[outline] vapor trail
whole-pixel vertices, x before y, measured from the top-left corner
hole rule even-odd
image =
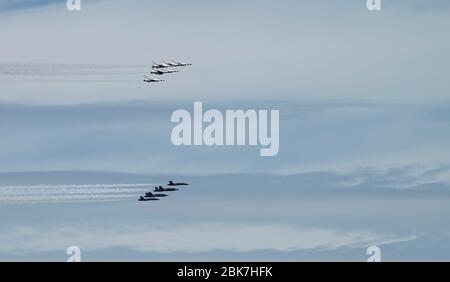
[[[46,202],[50,203],[55,202],[79,202],[98,201],[123,200],[137,197],[140,194],[147,191],[157,184],[146,183],[126,184],[121,183],[119,184],[69,184],[47,185],[16,185],[0,186],[0,203],[27,203]]]

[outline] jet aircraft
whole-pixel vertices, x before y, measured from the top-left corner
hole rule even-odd
[[[190,66],[193,64],[189,63],[177,62],[172,60],[171,65],[172,66]],[[167,64],[169,63],[164,63]]]
[[[148,201],[155,200],[159,200],[161,199],[155,198],[145,198],[142,196],[140,196],[139,201]]]
[[[151,71],[151,74],[161,75],[171,73],[175,73],[180,71],[169,69],[165,70],[161,69],[155,69]]]
[[[177,186],[186,185],[190,185],[186,183],[175,183],[171,181],[168,181],[170,182],[166,185],[171,186]]]
[[[164,192],[173,191],[177,191],[180,189],[174,188],[164,188],[161,186],[157,187],[156,186],[154,192]]]
[[[147,192],[146,194],[145,192],[145,197],[148,198],[163,197],[169,196],[166,194],[154,194],[151,192]]]
[[[144,79],[143,81],[148,83],[157,82],[163,82],[166,80],[161,79],[151,78],[145,75],[144,74]]]

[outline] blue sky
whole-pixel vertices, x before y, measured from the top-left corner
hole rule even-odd
[[[196,260],[365,260],[365,247],[379,243],[388,260],[449,260],[449,227],[442,216],[448,214],[450,173],[450,107],[448,75],[450,71],[450,41],[446,33],[450,26],[449,1],[384,1],[383,12],[369,13],[363,0],[344,1],[271,1],[84,1],[81,13],[65,11],[65,1],[12,1],[0,4],[0,33],[2,40],[0,66],[0,260],[65,260],[65,245],[80,244],[90,260]],[[274,158],[260,158],[259,148],[237,147],[174,147],[170,141],[170,114],[179,108],[192,111],[193,101],[203,101],[205,109],[280,109],[280,153]],[[164,183],[175,176],[194,185],[154,205],[135,205],[141,188],[114,189],[115,201],[100,202],[106,196],[94,188],[80,191],[76,187],[31,188],[25,185],[111,183]],[[150,63],[163,58],[192,62],[193,66],[167,78],[165,83],[149,85],[142,82],[142,75],[150,71]],[[73,199],[65,202],[55,190],[59,188]],[[153,244],[160,237],[174,238],[163,245]],[[270,234],[269,238],[257,237],[261,233]]]

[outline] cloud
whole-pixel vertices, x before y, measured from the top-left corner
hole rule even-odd
[[[380,245],[413,240],[415,236],[401,237],[390,234],[377,234],[361,231],[344,232],[324,229],[298,229],[287,226],[267,225],[255,225],[251,226],[218,224],[183,226],[165,229],[160,229],[148,227],[115,228],[111,230],[100,229],[92,226],[79,228],[67,227],[40,228],[18,227],[0,234],[0,252],[15,253],[30,253],[44,251],[61,251],[71,245],[76,245],[86,251],[98,251],[113,248],[127,248],[135,251],[168,253],[173,252],[206,252],[219,250],[223,251],[246,252],[261,250],[288,251],[311,249],[321,249],[332,250],[343,246],[352,247],[374,244]]]
[[[72,170],[114,171],[144,173],[160,173],[207,174],[234,172],[292,174],[314,171],[350,171],[358,167],[383,168],[417,165],[431,167],[449,160],[450,128],[450,119],[440,107],[424,105],[418,106],[378,103],[318,101],[293,102],[252,100],[238,103],[205,102],[204,109],[276,109],[280,110],[280,152],[276,157],[262,160],[259,154],[259,148],[240,146],[223,146],[219,148],[212,146],[174,146],[170,139],[170,133],[174,126],[170,121],[171,112],[180,109],[192,110],[193,105],[191,101],[156,100],[152,102],[144,101],[66,105],[32,105],[0,104],[0,131],[4,137],[0,141],[0,171]]]
[[[0,3],[0,12],[8,12],[22,10],[30,9],[34,8],[45,7],[51,5],[58,4],[65,5],[65,0],[7,0],[9,1],[4,1]]]
[[[47,259],[60,260],[68,246],[78,245],[96,260],[120,260],[128,255],[129,259],[148,259],[147,255],[159,260],[158,254],[169,260],[176,260],[179,254],[205,254],[204,260],[229,258],[235,260],[245,257],[249,258],[289,260],[336,257],[340,259],[356,259],[349,254],[359,254],[356,260],[363,259],[367,245],[380,245],[387,258],[392,246],[396,244],[396,259],[407,259],[409,252],[422,248],[432,257],[434,245],[425,238],[432,235],[443,236],[448,233],[449,225],[441,216],[450,212],[450,184],[442,182],[441,176],[448,174],[448,166],[442,165],[423,169],[416,167],[403,167],[384,170],[360,169],[348,173],[314,172],[295,175],[233,174],[202,176],[147,175],[91,172],[1,173],[0,178],[3,183],[10,183],[7,191],[0,189],[0,193],[12,193],[30,198],[41,195],[51,198],[62,196],[79,198],[76,204],[60,201],[50,205],[48,201],[16,203],[0,205],[0,258],[10,259],[22,254],[22,259],[39,260],[44,253],[55,252]],[[139,187],[100,185],[94,183],[164,183],[171,178],[179,179],[192,184],[162,200],[150,204],[136,201],[143,190]],[[118,201],[94,202],[80,200],[79,196],[97,197],[107,194],[120,195],[129,194],[131,198],[121,197]],[[23,183],[51,183],[54,185],[24,187],[16,184]],[[410,241],[406,250],[398,244]],[[57,185],[57,183],[80,183],[77,185]],[[449,248],[446,240],[441,247]],[[413,258],[421,259],[418,251]],[[266,252],[261,258],[257,252]],[[293,256],[297,251],[304,255]]]

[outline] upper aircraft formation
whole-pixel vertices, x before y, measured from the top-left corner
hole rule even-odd
[[[160,63],[153,62],[151,74],[156,75],[162,75],[179,72],[178,70],[172,69],[170,68],[175,67],[173,68],[181,67],[190,66],[193,64],[173,61],[168,62],[164,61]],[[163,82],[166,80],[157,78],[153,78],[147,75],[144,75],[144,82],[150,83],[153,82]]]
[[[171,187],[169,187],[165,188],[161,186],[155,188],[153,192],[146,192],[144,196],[140,196],[139,201],[151,201],[160,200],[161,197],[166,197],[169,195],[160,192],[171,192],[180,190],[177,188],[173,188],[173,187],[174,186],[181,186],[190,185],[186,183],[175,183],[171,181],[166,185],[168,186],[173,186]]]

